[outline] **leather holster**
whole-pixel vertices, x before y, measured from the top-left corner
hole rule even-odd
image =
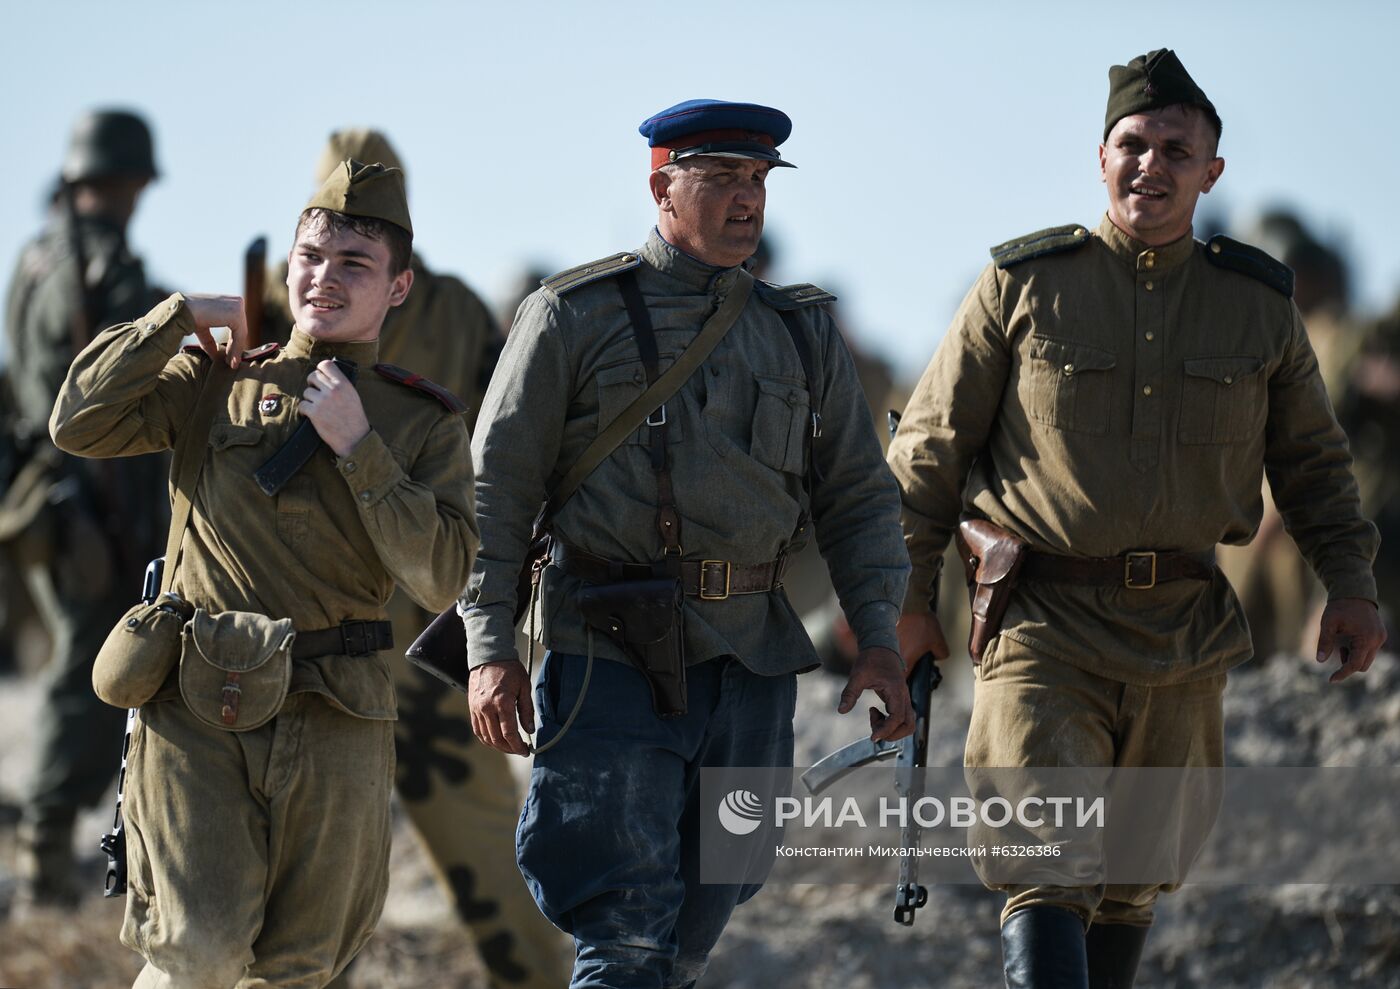
[[[956,544],[963,563],[968,585],[971,616],[969,651],[974,663],[980,663],[987,646],[999,633],[1020,570],[1025,558],[1028,544],[1018,536],[988,521],[980,519],[966,519],[960,522],[956,537]]]
[[[586,624],[618,645],[647,680],[651,689],[655,713],[660,717],[674,717],[687,713],[687,698],[684,649],[682,589],[678,577],[665,577],[646,580],[583,586],[577,593],[576,602]]]

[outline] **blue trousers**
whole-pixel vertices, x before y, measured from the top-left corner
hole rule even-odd
[[[701,768],[790,766],[793,758],[793,717],[796,695],[795,674],[767,678],[753,673],[731,656],[688,668],[688,714],[666,720],[655,716],[646,679],[630,665],[597,658],[583,707],[560,744],[537,756],[517,835],[518,864],[544,916],[576,940],[573,989],[669,989],[695,984],[734,907],[754,895],[762,884],[700,884],[700,772]],[[553,737],[574,706],[584,677],[585,656],[549,653],[536,694],[540,745]]]

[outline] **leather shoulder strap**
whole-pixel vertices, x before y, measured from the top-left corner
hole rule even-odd
[[[722,304],[706,322],[692,342],[660,377],[603,429],[561,480],[546,505],[540,520],[545,525],[553,518],[586,478],[630,435],[642,425],[651,414],[677,392],[681,386],[701,365],[736,322],[752,292],[754,279],[741,269],[738,278]]]
[[[175,451],[179,469],[173,503],[170,529],[168,535],[160,591],[161,595],[170,590],[191,512],[196,485],[207,455],[205,450],[216,410],[232,382],[233,372],[223,360],[212,362],[207,372],[188,425],[177,441]]]

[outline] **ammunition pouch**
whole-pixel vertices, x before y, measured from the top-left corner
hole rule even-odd
[[[123,709],[140,707],[152,698],[162,686],[180,659],[183,628],[194,613],[194,608],[174,594],[166,593],[155,601],[139,603],[126,612],[106,638],[95,659],[92,672],[92,682],[95,693],[105,703]]]
[[[237,732],[253,730],[268,722],[283,706],[290,684],[292,668],[292,644],[296,636],[290,619],[275,620],[257,613],[230,611],[214,615],[198,608],[183,630],[179,682],[182,699],[197,718],[212,727]]]
[[[680,581],[673,576],[653,579],[584,586],[577,593],[576,602],[586,624],[615,643],[646,678],[651,689],[655,714],[662,718],[684,715],[687,710],[687,698],[684,647],[683,596]]]
[[[956,544],[963,563],[968,584],[971,615],[969,651],[974,663],[980,663],[987,646],[999,634],[1006,611],[1021,568],[1025,560],[1028,544],[1018,536],[988,521],[979,519],[964,519],[959,525],[956,536]]]

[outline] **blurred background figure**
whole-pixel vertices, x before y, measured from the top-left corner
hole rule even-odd
[[[1357,430],[1365,431],[1365,421],[1378,411],[1357,401],[1352,377],[1367,337],[1367,328],[1351,310],[1349,265],[1339,246],[1327,243],[1292,209],[1277,207],[1264,211],[1253,223],[1236,232],[1236,236],[1289,265],[1295,273],[1294,300],[1300,310],[1329,395],[1357,454]],[[1285,531],[1266,484],[1264,490],[1266,509],[1256,538],[1246,546],[1220,546],[1220,563],[1244,605],[1255,645],[1256,658],[1266,660],[1279,653],[1309,654],[1315,647],[1322,589]],[[1363,511],[1372,519],[1384,503],[1367,497],[1368,488],[1377,489],[1383,472],[1359,455],[1355,473],[1363,493]],[[1376,563],[1378,575],[1387,552],[1383,547]],[[1354,410],[1348,417],[1342,414],[1349,406]]]
[[[469,926],[494,986],[554,989],[568,980],[563,957],[568,942],[536,909],[515,863],[514,836],[521,800],[505,755],[475,741],[470,725],[465,697],[404,661],[394,665],[400,718],[396,726],[396,791],[429,854],[458,917]],[[485,303],[457,277],[430,271],[417,251],[412,256],[413,286],[404,304],[389,310],[380,337],[380,359],[431,378],[468,404],[467,422],[471,428],[504,340],[498,325]],[[384,133],[368,128],[345,128],[331,134],[312,179],[318,185],[346,158],[404,168]],[[293,327],[286,286],[287,264],[284,259],[268,274],[264,318],[264,341],[286,342]],[[433,618],[399,589],[387,605],[397,650],[404,651]],[[331,985],[351,985],[353,966]]]
[[[0,536],[52,641],[51,657],[44,671],[43,706],[34,743],[34,772],[25,792],[17,847],[18,906],[72,906],[78,897],[72,830],[77,811],[99,800],[119,769],[124,714],[99,702],[91,687],[91,663],[110,629],[138,596],[145,563],[162,552],[168,515],[164,457],[153,456],[114,461],[85,461],[63,455],[50,442],[46,424],[72,358],[104,327],[142,316],[160,295],[148,285],[141,262],[127,246],[126,231],[147,185],[157,176],[152,135],[144,120],[132,112],[108,109],[91,112],[76,122],[43,230],[23,250],[8,290],[5,324],[7,379],[13,404],[8,439],[16,467],[0,504]],[[101,876],[94,870],[90,887],[100,888]]]

